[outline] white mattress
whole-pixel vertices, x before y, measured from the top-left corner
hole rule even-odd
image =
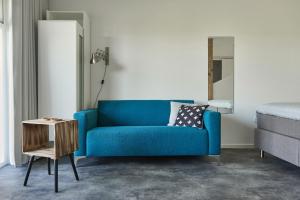
[[[286,118],[297,120],[300,120],[300,102],[287,103],[283,103],[283,102],[281,103],[270,103],[259,106],[256,111],[259,113],[264,114],[276,116]]]

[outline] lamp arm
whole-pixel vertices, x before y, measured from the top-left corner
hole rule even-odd
[[[101,82],[101,84],[96,97],[94,104],[94,108],[96,108],[97,102],[103,88],[104,83],[107,69],[108,65],[105,65],[105,67],[103,75]]]

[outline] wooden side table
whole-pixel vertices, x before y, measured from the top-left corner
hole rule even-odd
[[[76,120],[66,120],[38,119],[36,120],[30,120],[22,122],[23,128],[23,153],[30,156],[30,159],[26,175],[24,182],[24,186],[26,186],[31,169],[35,156],[44,157],[48,158],[48,174],[51,175],[51,166],[50,162],[52,158],[54,160],[54,164],[55,192],[58,192],[58,160],[62,157],[68,155],[70,159],[74,174],[77,181],[79,180],[75,165],[74,163],[73,152],[77,150],[78,146],[78,124]],[[49,127],[54,125],[54,142],[49,141]]]

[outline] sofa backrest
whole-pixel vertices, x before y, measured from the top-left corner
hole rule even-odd
[[[101,126],[154,126],[167,125],[169,120],[170,110],[170,101],[173,101],[185,103],[193,103],[193,100],[104,100],[98,102],[98,125]]]

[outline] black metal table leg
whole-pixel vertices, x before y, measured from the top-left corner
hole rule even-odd
[[[28,166],[27,171],[24,182],[24,186],[28,185],[27,184],[28,178],[30,174],[31,168],[34,160],[34,156],[31,156]]]
[[[56,160],[58,159],[54,160],[54,169],[55,167],[54,171],[55,183],[55,192],[58,192],[58,160]]]
[[[46,158],[48,159],[48,175],[51,175],[51,159],[50,158]]]
[[[70,154],[69,156],[73,170],[76,180],[79,181],[78,173],[77,172],[74,162],[73,154]]]

